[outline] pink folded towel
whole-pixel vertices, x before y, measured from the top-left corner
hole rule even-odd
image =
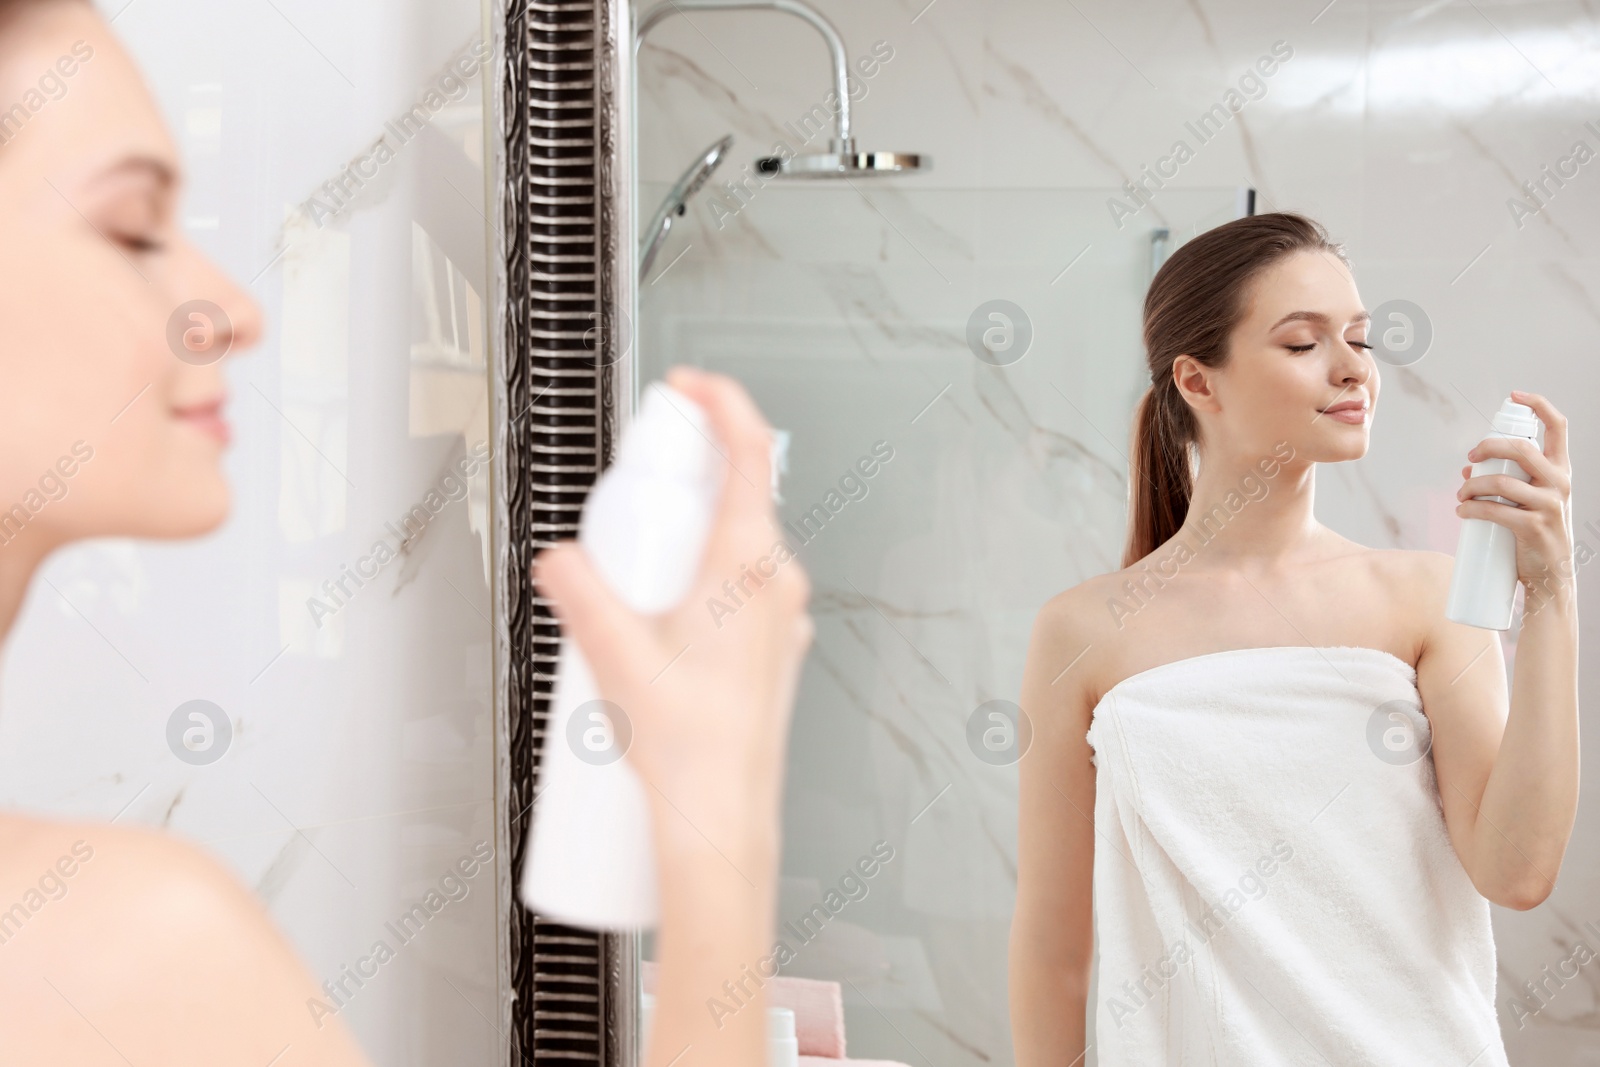
[[[828,1061],[823,1067],[838,1067],[845,1054],[845,1030],[840,983],[799,978],[776,977],[763,981],[768,1006],[793,1009],[802,1064],[816,1056]],[[658,964],[644,960],[642,976],[644,992],[655,994]],[[849,1061],[853,1065],[872,1067],[878,1061]]]

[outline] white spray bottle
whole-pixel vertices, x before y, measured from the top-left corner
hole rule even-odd
[[[1450,586],[1446,616],[1453,621],[1486,629],[1505,630],[1511,626],[1517,582],[1514,535],[1509,528],[1484,519],[1470,518],[1462,523]],[[1495,417],[1489,438],[1525,439],[1537,445],[1538,419],[1531,407],[1507,399]],[[1514,460],[1493,457],[1473,464],[1471,475],[1506,474],[1528,483],[1532,477]],[[1515,503],[1498,495],[1475,498],[1509,504]]]

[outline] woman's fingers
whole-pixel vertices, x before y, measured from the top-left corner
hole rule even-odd
[[[733,469],[720,503],[719,514],[746,515],[767,510],[771,497],[771,429],[743,386],[732,378],[676,366],[668,375],[668,382],[699,404],[705,411],[723,453]]]
[[[1457,503],[1456,512],[1461,519],[1481,519],[1509,528],[1519,541],[1524,541],[1531,537],[1536,528],[1535,524],[1540,521],[1532,509],[1509,506],[1495,501],[1470,499]]]
[[[724,580],[740,576],[741,564],[754,566],[756,558],[772,548],[779,536],[772,504],[771,471],[772,431],[745,389],[731,378],[699,372],[687,367],[674,367],[667,382],[703,407],[728,465],[699,583],[718,588]],[[765,583],[754,575],[749,580],[758,586]]]
[[[1469,453],[1469,457],[1477,461],[1493,458],[1512,460],[1531,476],[1535,484],[1565,488],[1567,476],[1564,469],[1560,468],[1545,454],[1541,453],[1533,442],[1516,439],[1492,437],[1483,440]]]
[[[1545,396],[1513,389],[1512,394],[1513,399],[1532,408],[1546,429],[1545,454],[1551,461],[1563,469],[1569,469],[1568,444],[1568,421]]]
[[[1464,500],[1495,496],[1502,497],[1526,508],[1536,508],[1552,501],[1549,487],[1532,485],[1510,475],[1497,474],[1469,477],[1458,490],[1458,500]]]
[[[549,600],[564,633],[576,642],[602,691],[617,698],[632,686],[625,675],[634,671],[647,657],[652,644],[646,622],[616,596],[577,541],[565,541],[541,551],[535,559],[534,580],[540,594]]]

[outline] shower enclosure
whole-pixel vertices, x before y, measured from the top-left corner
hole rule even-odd
[[[1007,939],[1015,889],[1016,749],[1013,737],[1015,707],[1033,616],[1049,596],[1119,565],[1127,487],[1126,441],[1133,406],[1147,382],[1139,336],[1140,307],[1158,245],[1155,226],[1114,231],[1104,205],[1115,190],[929,188],[920,177],[879,184],[769,184],[720,229],[710,186],[658,257],[675,265],[641,286],[636,379],[649,383],[680,362],[737,377],[790,442],[779,513],[811,581],[816,635],[796,700],[787,777],[779,929],[796,954],[782,974],[841,982],[851,1055],[940,1067],[1010,1063],[1006,986]],[[1164,193],[1168,243],[1236,216],[1242,204],[1233,188]],[[894,856],[815,935],[802,921],[881,842]],[[661,191],[646,181],[640,201],[653,204]]]

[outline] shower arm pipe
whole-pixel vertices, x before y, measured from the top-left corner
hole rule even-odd
[[[635,57],[648,32],[667,17],[693,10],[774,10],[790,14],[809,22],[823,37],[830,52],[836,91],[839,101],[836,122],[837,152],[852,152],[850,102],[848,91],[848,62],[842,38],[837,30],[825,16],[800,0],[666,0],[648,10],[639,21],[635,37]]]

